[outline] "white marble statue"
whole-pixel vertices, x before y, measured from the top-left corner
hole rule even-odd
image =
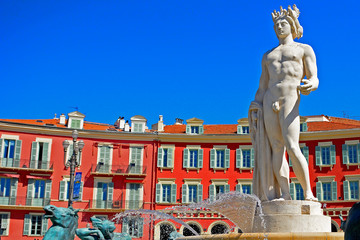
[[[305,200],[317,200],[311,191],[308,166],[299,146],[300,124],[299,110],[300,94],[307,95],[318,88],[317,68],[315,55],[312,48],[305,44],[294,42],[294,39],[302,37],[303,29],[300,25],[298,19],[300,12],[294,4],[293,8],[284,9],[280,6],[280,12],[273,11],[274,28],[279,41],[279,45],[265,53],[262,59],[262,72],[258,89],[255,96],[255,100],[251,103],[249,111],[249,118],[252,142],[255,150],[255,163],[253,185],[253,191],[262,201],[278,199],[291,200],[289,185],[289,167],[285,157],[285,148],[292,161],[295,174],[304,191]]]

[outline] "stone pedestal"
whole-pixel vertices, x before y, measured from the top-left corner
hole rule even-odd
[[[323,215],[323,211],[319,202],[290,200],[292,201],[276,201],[262,202],[262,215],[257,209],[252,230],[253,233],[258,232],[331,232],[331,218]]]

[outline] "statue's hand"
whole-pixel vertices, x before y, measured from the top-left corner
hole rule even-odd
[[[315,84],[311,81],[307,79],[303,79],[301,82],[303,83],[303,85],[299,85],[299,89],[301,93],[301,94],[305,95],[309,95],[311,91],[313,91],[317,89],[317,85],[316,87]]]

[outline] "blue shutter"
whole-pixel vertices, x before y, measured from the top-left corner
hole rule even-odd
[[[198,152],[198,168],[203,168],[203,149],[199,149]]]
[[[209,197],[210,201],[214,201],[215,199],[215,186],[216,185],[213,184],[209,185]]]
[[[156,184],[156,200],[154,200],[158,203],[162,202],[161,201],[161,191],[162,185],[160,184]]]
[[[47,233],[48,227],[48,218],[45,218],[43,215],[42,217],[42,228],[41,235],[45,235],[46,231]]]
[[[250,149],[251,155],[251,166],[253,169],[255,165],[254,160],[255,162],[254,153],[254,149],[252,148]]]
[[[198,203],[203,201],[203,186],[202,184],[198,184],[197,187],[197,201]]]
[[[204,129],[202,125],[200,126],[199,127],[199,134],[203,134],[204,133]]]
[[[188,186],[187,184],[183,184],[182,187],[182,203],[186,203],[188,202],[187,198],[188,199],[187,195],[188,191]]]
[[[14,166],[12,167],[20,167],[21,151],[21,147],[22,141],[20,140],[16,140],[15,147],[14,162]],[[1,146],[0,144],[0,149],[1,147]],[[1,140],[0,142],[1,143]]]
[[[349,164],[348,150],[348,146],[347,144],[343,144],[342,146],[342,150],[343,164]]]
[[[304,146],[303,148],[302,146],[302,152],[304,156],[305,157],[308,164],[309,164],[309,147],[308,146]]]
[[[225,191],[224,192],[226,193],[230,192],[230,186],[231,185],[227,184],[225,186]]]
[[[225,168],[230,168],[230,149],[225,149]]]
[[[172,148],[168,148],[167,162],[168,166],[166,167],[174,167],[174,149]]]
[[[317,182],[316,185],[316,195],[319,201],[323,201],[322,187],[322,183],[321,182]]]
[[[344,200],[348,200],[350,199],[350,195],[349,180],[348,182],[347,180],[343,182],[344,198]]]
[[[290,183],[290,191],[291,199],[294,200],[298,200],[296,199],[295,188],[295,183],[291,182],[293,183]]]
[[[316,164],[317,166],[321,166],[322,165],[321,156],[321,148],[320,146],[316,146],[315,149]]]
[[[215,149],[211,149],[210,152],[210,168],[215,168],[216,155],[216,151]]]
[[[67,186],[66,181],[60,181],[59,194],[59,200],[60,200],[64,201],[65,199],[66,186],[66,184]]]
[[[337,200],[337,183],[338,182],[335,181],[331,182],[331,186],[332,200],[335,201]]]
[[[32,142],[31,154],[30,167],[31,168],[36,168],[36,164],[38,159],[38,142]]]
[[[235,191],[238,192],[242,193],[242,188],[241,184],[236,184],[236,186]]]
[[[188,168],[189,166],[189,149],[185,148],[183,152],[183,168]]]
[[[236,148],[236,168],[242,168],[242,151],[239,147],[237,150]]]
[[[334,165],[336,164],[336,156],[335,145],[331,145],[330,148],[330,156],[331,164]]]
[[[188,124],[186,127],[186,133],[189,134],[191,133],[191,128]]]
[[[30,216],[29,214],[25,214],[24,222],[23,235],[29,235],[30,229]]]
[[[172,203],[176,203],[177,191],[177,185],[175,184],[171,184],[171,201]]]
[[[158,148],[157,164],[158,167],[163,167],[163,148]]]

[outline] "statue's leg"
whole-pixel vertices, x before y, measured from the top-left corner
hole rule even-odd
[[[299,146],[300,124],[300,120],[298,108],[299,106],[299,100],[291,105],[289,101],[284,106],[283,111],[280,111],[280,123],[282,130],[283,138],[285,143],[286,149],[291,159],[293,165],[293,169],[296,176],[304,191],[304,195],[305,199],[310,200],[316,200],[312,193],[310,184],[309,175],[309,170],[308,165],[306,159],[302,153]]]
[[[272,165],[274,173],[278,182],[280,186],[281,192],[281,198],[287,200],[291,200],[290,194],[289,183],[289,170],[288,163],[284,159],[285,150],[285,146],[282,135],[281,130],[278,113],[273,110],[272,101],[264,101],[263,105],[265,126],[269,141],[271,146],[272,152]]]

